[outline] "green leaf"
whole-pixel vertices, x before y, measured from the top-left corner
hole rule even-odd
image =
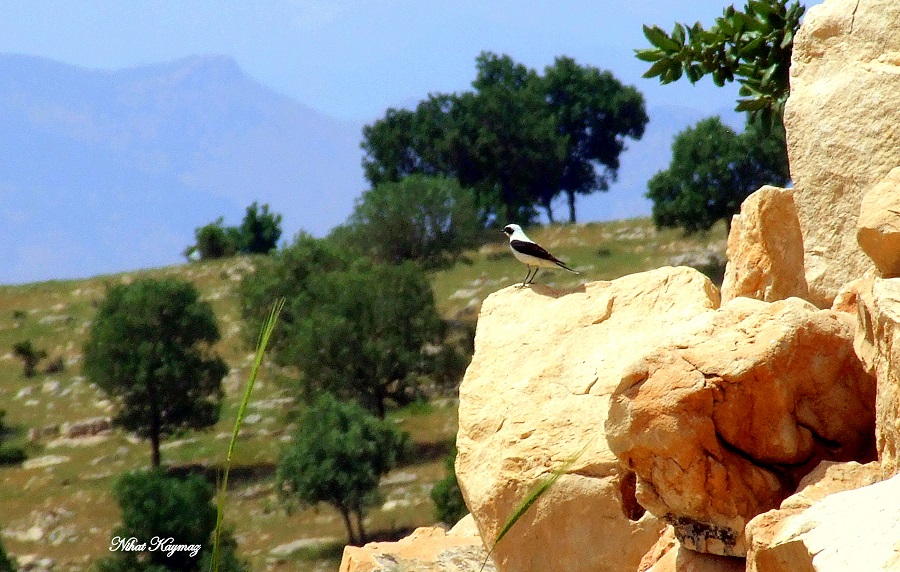
[[[661,59],[655,63],[641,76],[645,78],[650,78],[663,75],[674,63],[670,59],[667,58]],[[670,83],[668,82],[663,80],[663,83]]]
[[[654,46],[666,52],[676,52],[680,50],[682,45],[674,41],[668,36],[664,30],[656,26],[649,27],[644,24],[643,28],[645,36],[650,42]]]
[[[640,60],[647,62],[655,62],[665,57],[665,53],[660,50],[656,49],[636,49],[635,52],[635,56]]]
[[[671,36],[672,39],[679,44],[679,49],[684,46],[685,40],[685,29],[683,25],[679,23],[676,23]]]

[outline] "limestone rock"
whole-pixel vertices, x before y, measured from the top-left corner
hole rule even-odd
[[[856,333],[855,348],[861,360],[877,378],[876,417],[876,444],[885,477],[900,473],[900,368],[900,299],[900,279],[886,279],[872,278],[865,285],[860,287],[859,322]]]
[[[641,505],[672,524],[682,545],[699,551],[729,556],[745,555],[744,524],[756,515],[776,507],[821,460],[870,460],[874,455],[873,439],[875,383],[853,352],[854,318],[846,313],[820,309],[796,297],[771,303],[738,297],[717,311],[695,318],[689,331],[654,349],[650,348],[624,375],[612,398],[605,432],[612,450],[637,476],[637,498]]]
[[[868,572],[893,571],[900,569],[900,505],[900,475],[888,480],[853,490],[832,494],[817,502],[807,509],[784,520],[768,547],[754,552],[747,568],[755,572],[845,572],[851,570],[864,570]]]
[[[411,535],[397,542],[379,542],[367,544],[363,547],[346,546],[338,572],[396,572],[402,570],[421,572],[477,572],[485,560],[486,552],[478,536],[446,533],[443,528],[435,527],[417,528]],[[485,572],[496,572],[496,569],[489,560],[484,568]]]
[[[894,32],[900,25],[900,4],[894,0],[830,0],[809,9],[794,41],[791,72],[791,94],[787,102],[784,117],[792,179],[795,187],[795,199],[804,240],[806,277],[810,292],[808,299],[820,307],[829,307],[839,287],[861,275],[872,263],[856,242],[856,226],[863,195],[900,163],[900,145],[896,144],[900,118],[900,36]]]
[[[745,572],[745,562],[743,558],[721,556],[696,552],[685,548],[678,542],[673,527],[668,527],[657,543],[643,558],[637,572]]]
[[[758,565],[758,554],[768,551],[779,531],[789,517],[800,513],[831,494],[859,488],[873,484],[881,480],[881,468],[877,462],[861,465],[855,462],[842,463],[822,462],[815,470],[805,477],[798,486],[798,491],[784,500],[780,507],[754,517],[747,525],[745,535],[748,548],[747,565],[747,572],[760,572]]]
[[[740,214],[734,217],[728,239],[727,256],[728,262],[722,287],[722,304],[740,295],[766,301],[779,300],[794,296],[804,298],[809,294],[805,279],[803,241],[793,197],[793,190],[764,186],[752,194],[742,203]]]
[[[457,473],[463,494],[486,544],[492,543],[508,518],[534,485],[583,448],[589,447],[548,492],[535,503],[498,546],[492,556],[501,572],[589,571],[594,572],[635,570],[643,554],[657,539],[664,525],[634,502],[634,476],[623,469],[609,449],[602,431],[610,396],[628,362],[645,347],[661,343],[692,318],[718,307],[718,292],[706,277],[691,268],[663,268],[606,282],[593,282],[567,293],[538,285],[526,289],[508,288],[490,295],[484,302],[478,322],[474,355],[460,389]]]
[[[885,178],[864,195],[857,224],[857,239],[860,247],[873,261],[883,277],[891,278],[900,276],[900,167],[891,170]]]

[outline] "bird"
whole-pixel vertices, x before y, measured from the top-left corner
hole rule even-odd
[[[548,268],[554,268],[558,267],[573,273],[578,274],[576,270],[571,269],[541,246],[529,238],[518,224],[509,224],[501,231],[509,237],[510,248],[517,259],[527,266],[528,270],[525,279],[520,287],[521,288],[533,282],[534,278],[541,267]],[[534,267],[534,272],[532,275],[532,267]]]

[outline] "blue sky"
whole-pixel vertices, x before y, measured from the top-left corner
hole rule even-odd
[[[733,105],[737,87],[716,88],[707,80],[694,87],[685,82],[667,86],[639,78],[646,66],[633,57],[633,49],[646,46],[640,25],[653,22],[669,29],[675,21],[711,23],[727,4],[722,0],[489,1],[479,0],[318,0],[220,1],[50,0],[34,1],[12,0],[0,3],[0,51],[42,56],[86,67],[112,69],[165,61],[193,54],[225,54],[233,56],[246,71],[261,82],[316,109],[339,118],[372,121],[388,107],[414,103],[434,91],[466,90],[474,75],[474,58],[482,49],[511,54],[512,58],[539,69],[551,63],[555,55],[566,54],[580,62],[612,70],[621,80],[637,86],[646,95],[649,107],[672,104],[715,110]]]

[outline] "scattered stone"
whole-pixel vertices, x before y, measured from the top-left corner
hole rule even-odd
[[[71,460],[70,456],[58,455],[47,455],[25,460],[22,465],[22,468],[29,469],[44,468],[67,462]]]
[[[281,558],[286,557],[300,550],[333,544],[339,540],[332,537],[320,537],[318,538],[306,538],[300,539],[287,543],[279,545],[270,550],[269,553],[272,556]]]

